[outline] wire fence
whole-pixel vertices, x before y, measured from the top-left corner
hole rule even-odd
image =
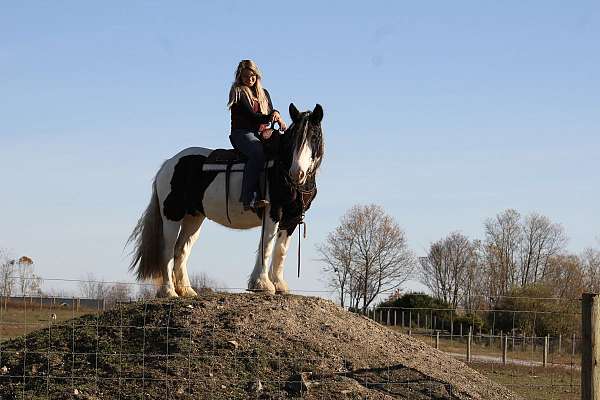
[[[581,313],[553,311],[488,309],[469,310],[457,308],[416,308],[378,307],[366,311],[365,315],[381,324],[409,335],[417,337],[433,347],[462,360],[493,379],[529,398],[550,399],[580,399],[581,353],[582,349],[581,328]],[[560,321],[565,330],[553,334],[537,335],[536,331],[547,329],[548,319]],[[555,300],[579,303],[579,299],[530,299],[528,300]],[[535,325],[541,321],[547,324],[542,327]]]
[[[195,399],[276,398],[303,397],[310,392],[310,398],[330,398],[328,393],[361,393],[368,390],[376,390],[399,398],[458,399],[453,386],[410,369],[395,365],[380,369],[357,369],[344,357],[305,351],[266,347],[241,345],[231,338],[239,328],[236,320],[223,315],[209,322],[196,320],[193,313],[187,311],[204,307],[202,302],[189,302],[174,308],[172,302],[158,303],[148,299],[97,300],[63,296],[28,295],[4,297],[0,309],[0,399],[116,398],[121,399]],[[412,308],[377,308],[368,311],[368,316],[381,324],[418,338],[456,358],[462,359],[484,374],[531,399],[579,399],[580,331],[575,329],[569,334],[539,336],[531,332],[520,331],[517,323],[508,331],[499,330],[501,313],[530,314],[535,322],[545,315],[561,318],[579,318],[578,314],[524,310],[478,310],[470,323],[463,318],[467,310]],[[67,285],[78,285],[83,281],[51,279],[44,283]],[[328,291],[294,291],[306,295],[332,293]],[[492,321],[490,327],[475,323],[476,320]],[[225,288],[230,292],[242,292],[243,288]],[[134,287],[148,286],[127,282]],[[215,307],[220,307],[217,295]],[[249,316],[237,315],[241,320]]]

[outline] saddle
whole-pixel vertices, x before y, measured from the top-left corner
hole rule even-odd
[[[215,149],[207,156],[203,164],[202,171],[217,171],[225,173],[225,181],[226,213],[228,221],[231,223],[229,212],[230,182],[231,176],[231,172],[243,172],[244,168],[241,164],[245,164],[248,159],[245,155],[236,149]],[[264,167],[265,171],[269,168],[273,167],[275,163],[274,159],[277,157],[280,141],[280,134],[273,134],[269,140],[262,141],[264,146],[266,163]],[[263,183],[259,178],[260,191],[266,190],[267,181],[268,179],[265,174]]]
[[[208,156],[205,161],[206,164],[222,164],[226,165],[229,164],[244,163],[247,161],[247,157],[242,153],[236,149],[214,149]]]

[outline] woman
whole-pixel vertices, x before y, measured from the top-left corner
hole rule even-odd
[[[256,64],[250,60],[242,60],[238,65],[235,75],[235,80],[230,89],[228,106],[231,112],[231,131],[230,140],[233,146],[248,158],[245,166],[242,187],[242,195],[241,200],[245,210],[263,208],[268,205],[268,201],[260,198],[258,183],[259,176],[265,161],[263,145],[259,138],[268,139],[272,133],[272,129],[267,129],[267,123],[276,122],[285,130],[286,125],[278,111],[273,109],[268,91],[261,86],[261,74]]]

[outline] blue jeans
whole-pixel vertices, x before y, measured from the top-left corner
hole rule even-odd
[[[249,160],[246,162],[243,176],[241,200],[243,204],[249,204],[254,196],[259,193],[259,188],[258,181],[261,171],[264,167],[265,159],[263,145],[254,132],[242,129],[234,129],[229,137],[233,147],[245,155]]]

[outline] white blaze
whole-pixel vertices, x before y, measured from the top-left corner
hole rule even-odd
[[[300,184],[304,184],[307,178],[308,172],[311,166],[312,162],[312,151],[311,147],[308,142],[304,142],[300,149],[296,151],[293,158],[292,169],[292,177],[296,179]]]

